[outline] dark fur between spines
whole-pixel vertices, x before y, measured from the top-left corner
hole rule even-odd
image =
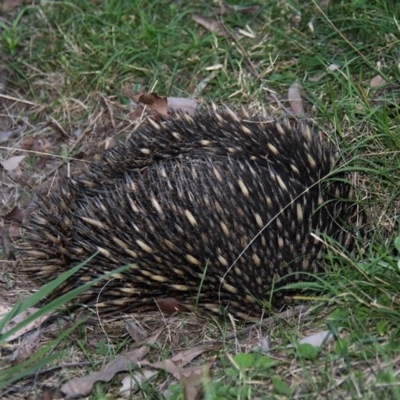
[[[306,277],[301,272],[316,273],[322,269],[323,244],[311,236],[311,232],[322,232],[348,247],[352,244],[352,233],[342,229],[341,224],[350,226],[355,223],[355,208],[351,201],[351,187],[342,181],[320,182],[334,170],[335,161],[332,150],[304,123],[292,124],[288,122],[266,121],[261,118],[226,110],[201,113],[191,116],[180,114],[171,119],[147,124],[134,132],[129,140],[105,153],[101,162],[94,164],[83,178],[66,181],[43,205],[40,211],[33,216],[26,234],[26,242],[22,250],[26,271],[32,276],[48,280],[99,251],[99,255],[65,283],[53,297],[121,265],[134,263],[121,279],[113,279],[101,290],[105,283],[101,282],[79,298],[82,303],[93,304],[112,312],[156,308],[155,299],[174,297],[191,310],[197,302],[200,310],[216,313],[222,307],[239,318],[256,319],[261,317],[263,311],[262,300],[269,300],[271,289]],[[273,304],[279,306],[283,296],[276,292]],[[236,262],[238,256],[253,239],[252,244]],[[207,268],[199,300],[197,294]]]

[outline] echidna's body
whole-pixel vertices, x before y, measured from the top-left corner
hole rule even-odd
[[[108,310],[134,311],[143,307],[156,308],[155,300],[174,297],[191,310],[198,304],[200,308],[217,312],[222,306],[237,317],[261,318],[263,307],[259,300],[270,301],[271,290],[289,282],[306,278],[302,272],[314,273],[320,269],[323,245],[310,234],[320,232],[332,237],[346,247],[351,243],[351,235],[340,227],[345,223],[351,223],[354,212],[350,198],[351,187],[340,180],[319,182],[332,171],[335,163],[332,151],[306,125],[270,122],[241,113],[237,115],[230,110],[219,113],[211,111],[193,116],[179,115],[170,120],[150,124],[136,131],[126,145],[120,145],[105,154],[101,162],[91,167],[84,179],[66,181],[32,219],[28,228],[24,250],[25,268],[31,275],[48,280],[99,251],[96,257],[66,282],[57,295],[124,264],[134,264],[123,275],[93,287],[79,299],[82,303],[95,304]]]

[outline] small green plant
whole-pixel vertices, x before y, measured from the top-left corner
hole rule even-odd
[[[17,15],[11,24],[9,25],[2,21],[0,21],[1,36],[1,40],[3,44],[3,48],[6,52],[12,56],[16,55],[16,50],[18,46],[25,38],[22,33],[18,26],[25,12],[29,8],[23,8]]]

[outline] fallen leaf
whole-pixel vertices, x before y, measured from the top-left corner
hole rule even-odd
[[[195,99],[185,98],[168,97],[167,99],[168,103],[169,110],[174,111],[181,111],[187,113],[185,114],[193,115],[198,107],[199,103]]]
[[[157,371],[145,369],[141,369],[143,370],[139,371],[132,376],[133,375],[128,375],[123,378],[121,382],[120,392],[132,392],[137,386],[141,387],[142,383],[149,380],[159,372]]]
[[[146,332],[142,329],[135,323],[131,321],[129,321],[125,323],[125,327],[127,331],[131,337],[135,342],[139,342],[142,341],[148,336]]]
[[[0,134],[0,143],[5,142],[17,131],[13,130],[9,130],[7,131],[1,131]]]
[[[6,305],[4,305],[0,304],[0,318],[5,314],[11,311],[13,307]]]
[[[174,356],[167,360],[151,363],[145,361],[141,363],[141,367],[145,367],[144,366],[157,369],[161,369],[173,375],[175,379],[180,380],[181,368],[203,353],[212,350],[216,349],[220,345],[210,345],[208,346],[202,346],[189,349],[178,353]]]
[[[28,137],[22,141],[20,148],[23,150],[31,150],[33,146],[35,141],[34,137]]]
[[[181,111],[186,113],[192,115],[194,114],[198,106],[198,102],[194,99],[186,98],[168,97],[168,98],[161,96],[154,92],[148,93],[143,93],[133,96],[132,98],[138,105],[134,111],[129,114],[129,119],[134,120],[141,118],[146,115],[145,109],[142,104],[161,115],[166,116],[171,112]]]
[[[288,99],[292,109],[293,113],[297,116],[304,116],[305,114],[303,103],[300,91],[301,89],[301,84],[300,84],[297,79],[290,87],[288,93]]]
[[[81,127],[77,127],[79,128],[76,128],[73,132],[74,137],[78,139],[79,139],[82,133],[83,132]]]
[[[48,157],[39,157],[35,164],[35,170],[40,170],[44,168],[48,160]]]
[[[208,363],[203,365],[185,368],[181,369],[180,374],[180,382],[184,389],[184,398],[187,399],[199,400],[203,398],[202,395],[204,391],[204,386],[208,384],[211,379],[211,369],[215,362],[218,357],[213,357]]]
[[[335,71],[341,68],[340,67],[340,66],[336,64],[330,64],[327,69],[329,71]]]
[[[306,344],[304,343],[310,344],[314,347],[319,347],[326,343],[330,342],[334,337],[332,331],[326,330],[327,331],[322,331],[305,337],[301,339],[300,339],[299,343],[302,344]]]
[[[309,344],[314,347],[320,347],[324,344],[329,342],[333,340],[334,338],[332,331],[328,330],[326,330],[304,337],[299,340],[299,344]],[[293,348],[293,345],[289,344],[286,348]]]
[[[34,141],[32,148],[32,151],[35,151],[39,153],[44,153],[49,152],[47,151],[51,149],[51,144],[49,140],[45,138],[44,139],[38,138],[37,137]]]
[[[380,87],[386,85],[387,83],[380,75],[376,75],[378,76],[373,77],[370,82],[370,87],[373,88]]]
[[[314,82],[318,82],[327,75],[327,72],[323,72],[321,73],[320,73],[314,76],[309,78],[309,81]]]
[[[40,342],[40,333],[41,333],[40,329],[36,329],[36,330],[24,336],[18,348],[15,353],[15,358],[14,362],[17,364],[21,363],[26,360],[30,357],[38,350]]]
[[[268,337],[263,337],[260,343],[260,352],[264,353],[265,354],[269,354],[270,352],[271,346],[270,337],[266,336]]]
[[[88,396],[91,392],[95,383],[98,381],[108,382],[113,378],[116,373],[133,369],[137,366],[139,361],[146,356],[151,345],[155,343],[162,330],[162,328],[142,342],[142,346],[132,351],[120,355],[106,365],[101,371],[93,372],[86,376],[73,379],[63,385],[60,390],[68,397]]]
[[[1,10],[4,11],[8,11],[20,6],[23,5],[25,0],[6,0],[1,6]]]
[[[132,378],[131,376],[127,377],[123,380],[123,385],[120,391],[131,390],[135,387],[137,379],[138,381],[140,376],[142,376],[142,372],[144,367],[148,368],[159,369],[163,370],[173,375],[175,379],[179,380],[180,379],[182,367],[190,362],[195,358],[202,354],[202,353],[216,349],[221,346],[218,344],[209,345],[201,346],[182,351],[176,354],[172,357],[170,359],[164,360],[158,362],[150,363],[147,361],[143,361],[139,364],[142,370],[139,374],[135,374]],[[151,374],[147,374],[145,375],[151,377],[156,374],[154,372]]]
[[[38,318],[34,321],[25,326],[10,336],[5,339],[6,342],[9,342],[17,338],[30,331],[39,327],[50,315],[43,315],[42,317]],[[29,316],[38,310],[38,309],[32,307],[27,309],[9,321],[0,334],[5,334]],[[0,309],[4,311],[0,312],[3,316],[7,312],[11,311],[12,307],[4,305]]]
[[[108,137],[110,138],[106,138],[104,145],[104,149],[107,150],[113,148],[118,145],[118,144],[117,140],[113,137]]]
[[[133,95],[133,100],[137,102],[137,103],[141,103],[149,107],[156,112],[162,115],[168,115],[168,103],[167,98],[160,96],[156,93],[155,92],[151,92],[149,93],[145,93],[134,96]]]
[[[22,155],[24,156],[15,156],[11,157],[7,160],[4,161],[0,163],[3,167],[4,169],[8,171],[12,171],[16,170],[19,166],[19,165],[26,156]]]
[[[195,22],[199,24],[209,31],[214,33],[218,36],[227,36],[228,34],[225,27],[224,28],[224,24],[220,22],[210,18],[196,14],[195,13],[192,17],[192,18]]]

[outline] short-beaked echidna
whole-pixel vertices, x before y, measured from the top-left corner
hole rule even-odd
[[[158,122],[150,121],[133,133],[130,139],[105,153],[101,161],[92,165],[82,178],[63,180],[58,190],[46,199],[27,227],[22,253],[25,265],[23,269],[29,276],[47,281],[98,252],[97,256],[83,267],[60,287],[54,297],[125,264],[133,264],[125,272],[93,286],[78,299],[82,303],[110,311],[134,311],[145,308],[156,308],[156,300],[173,297],[192,311],[197,304],[200,310],[216,313],[223,308],[238,318],[257,319],[271,298],[271,291],[291,282],[309,278],[305,273],[316,273],[321,270],[324,245],[312,233],[325,234],[348,248],[353,242],[351,232],[342,227],[355,224],[356,207],[351,199],[352,189],[341,174],[334,179],[325,179],[335,168],[334,152],[306,123],[270,120],[227,109],[198,112],[194,117],[182,113]],[[272,296],[272,304],[280,304],[283,297],[279,292]]]

